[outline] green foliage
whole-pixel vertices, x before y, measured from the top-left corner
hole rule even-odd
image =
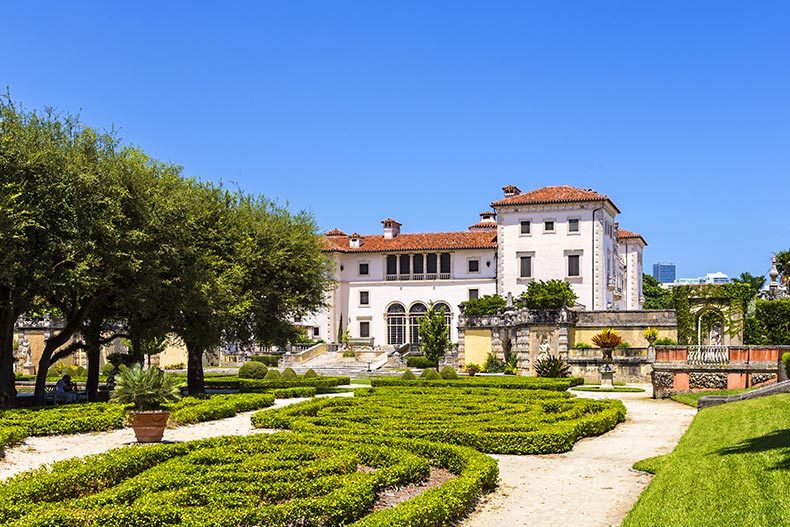
[[[493,388],[500,389],[565,391],[574,386],[584,385],[584,377],[570,377],[562,379],[553,379],[533,377],[495,376],[460,377],[456,380],[444,380],[440,382],[434,381],[428,384],[422,379],[411,381],[403,380],[399,378],[383,377],[371,380],[371,387],[393,387],[400,386],[409,387],[438,386],[450,388],[480,389]]]
[[[478,372],[482,371],[482,367],[480,365],[473,363],[469,363],[465,365],[465,371],[471,376],[473,376]]]
[[[601,331],[592,337],[592,340],[594,344],[603,349],[610,349],[618,347],[622,342],[622,337],[614,330],[610,328],[606,328]]]
[[[262,379],[267,375],[268,369],[262,362],[251,361],[244,364],[239,368],[238,375],[239,378]]]
[[[548,309],[558,309],[574,305],[578,297],[571,288],[570,284],[562,280],[553,279],[547,281],[537,280],[529,283],[526,290],[518,300],[518,307],[525,307],[529,309],[539,310]]]
[[[573,348],[578,349],[591,349],[594,347],[593,346],[587,343],[582,342],[580,343],[575,343],[573,347]]]
[[[303,377],[306,378],[315,378],[320,376],[311,368],[304,373]]]
[[[445,320],[445,309],[443,305],[438,311],[432,301],[424,315],[420,320],[418,329],[420,341],[420,348],[424,357],[431,361],[434,367],[438,367],[438,361],[448,351],[450,344],[450,329]]]
[[[495,389],[465,389],[449,385],[452,381],[423,381],[426,386],[409,388],[402,386],[357,390],[354,398],[319,399],[254,414],[252,420],[253,426],[265,428],[283,428],[297,432],[321,433],[329,437],[341,433],[382,441],[382,436],[425,439],[435,442],[468,446],[487,453],[520,454],[554,453],[568,451],[579,438],[606,432],[624,419],[625,409],[620,401],[576,398],[565,392],[527,391]]]
[[[486,358],[486,360],[482,367],[484,372],[489,373],[503,373],[506,365],[505,362],[497,358],[493,353],[489,352]]]
[[[441,378],[447,380],[458,379],[458,375],[455,369],[450,366],[445,366],[441,368],[440,373]]]
[[[392,437],[385,446],[359,442],[357,437],[341,434],[330,437],[305,434],[272,434],[247,437],[226,437],[145,448],[127,448],[66,463],[18,478],[0,492],[0,522],[35,527],[53,526],[68,527],[162,527],[169,525],[208,527],[235,525],[282,527],[301,524],[332,526],[348,525],[405,527],[427,521],[432,525],[450,524],[468,509],[480,494],[492,490],[498,477],[496,461],[469,448]],[[377,496],[382,490],[420,482],[428,477],[431,464],[448,469],[457,476],[440,488],[432,489],[407,502],[369,515]]]
[[[106,376],[110,374],[114,368],[114,367],[111,363],[107,362],[102,366],[101,370],[101,374]]]
[[[431,381],[437,380],[441,380],[443,378],[438,371],[433,368],[428,368],[423,370],[420,375],[420,379]]]
[[[672,346],[677,345],[677,343],[674,339],[668,338],[660,338],[660,339],[655,340],[654,345],[659,346]]]
[[[471,299],[459,304],[462,310],[466,316],[493,315],[503,311],[507,305],[506,299],[499,295],[495,294],[496,295],[485,295],[476,299]]]
[[[345,350],[342,353],[342,357],[349,358],[355,358],[357,354],[353,351],[354,350],[350,348]]]
[[[158,409],[164,403],[178,400],[181,396],[180,385],[172,375],[155,368],[142,369],[138,363],[131,367],[123,370],[115,377],[115,388],[111,395],[111,401],[123,404],[134,404],[134,410],[145,411]]]
[[[699,411],[687,431],[672,452],[647,464],[657,474],[622,523],[623,527],[673,526],[678,527],[706,526],[711,527],[786,525],[790,514],[790,500],[787,493],[787,483],[790,478],[790,457],[787,425],[790,420],[790,394],[782,394],[713,407]]]
[[[760,343],[776,345],[790,345],[790,299],[783,299],[781,300],[757,300],[755,308],[755,320],[754,325],[751,330],[750,340],[756,340],[755,344]]]
[[[721,302],[728,308],[722,313],[724,332],[729,335],[740,335],[744,328],[746,309],[751,299],[751,291],[749,285],[741,283],[724,284],[674,287],[671,292],[676,313],[678,326],[678,342],[682,344],[696,344],[697,330],[697,320],[691,311],[691,298],[697,298],[699,302],[708,303],[712,305]]]
[[[284,369],[282,373],[280,378],[283,380],[291,380],[296,379],[299,377],[298,376],[292,368],[289,367]]]
[[[766,280],[765,276],[755,276],[748,272],[742,272],[738,278],[731,279],[732,282],[737,283],[746,284],[750,290],[750,298],[755,298],[765,284]]]
[[[412,369],[406,369],[400,377],[400,379],[407,380],[415,380],[416,376],[414,374],[411,370]]]
[[[423,356],[407,356],[407,363],[408,367],[413,368],[423,369],[428,368],[433,368],[435,365],[435,363],[429,359]]]
[[[570,373],[570,367],[559,357],[551,354],[547,356],[537,359],[534,365],[535,371],[538,377],[555,378],[561,378],[568,377]]]
[[[658,328],[652,327],[647,327],[643,332],[643,336],[648,342],[652,340],[654,341],[658,338],[659,332]]]
[[[647,274],[643,274],[643,294],[644,298],[643,309],[674,309],[673,298],[671,292],[667,289],[663,288],[658,280],[652,276]]]
[[[274,405],[275,394],[233,394],[231,395],[214,395],[209,398],[186,397],[175,403],[166,406],[171,413],[171,418],[181,425],[228,418],[234,416],[239,412],[255,410]]]
[[[626,341],[623,341],[615,347],[622,349],[626,349],[631,348],[631,344]]]
[[[255,356],[250,356],[248,361],[253,361],[262,363],[268,367],[277,367],[279,362],[280,356],[278,355],[259,355]]]
[[[270,381],[275,380],[280,380],[281,376],[279,371],[275,369],[268,369],[268,370],[264,377],[264,380]]]
[[[790,378],[790,352],[789,352],[782,354],[782,359],[787,377]]]

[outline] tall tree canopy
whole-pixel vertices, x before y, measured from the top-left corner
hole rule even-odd
[[[671,292],[667,289],[663,288],[658,280],[652,276],[647,274],[643,274],[643,294],[644,298],[643,309],[673,309],[674,307]]]
[[[226,340],[257,340],[262,343],[284,343],[295,335],[291,320],[321,308],[331,283],[329,260],[321,253],[316,224],[308,214],[294,214],[268,200],[182,177],[180,167],[155,161],[139,149],[124,145],[113,134],[95,131],[74,117],[27,111],[6,97],[0,101],[0,247],[0,394],[0,407],[10,407],[15,397],[13,369],[13,328],[18,316],[34,308],[55,313],[63,318],[65,326],[47,339],[38,367],[36,394],[42,400],[48,364],[82,347],[89,355],[89,378],[98,381],[98,355],[101,344],[119,328],[131,339],[138,361],[142,361],[146,343],[159,342],[167,333],[175,333],[185,342],[189,355],[189,392],[203,392],[202,354]]]

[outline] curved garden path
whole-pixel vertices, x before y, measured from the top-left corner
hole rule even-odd
[[[631,469],[635,461],[670,452],[687,429],[696,413],[696,409],[668,400],[652,400],[648,393],[605,393],[575,392],[579,397],[614,398],[622,399],[627,409],[627,419],[612,431],[598,437],[582,439],[569,453],[533,456],[493,455],[499,461],[500,485],[495,491],[484,498],[473,513],[462,523],[461,527],[509,527],[526,526],[535,527],[565,525],[592,527],[617,526],[632,507],[652,476]]]

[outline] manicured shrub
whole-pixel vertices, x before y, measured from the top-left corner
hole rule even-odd
[[[460,377],[456,380],[430,381],[430,386],[439,386],[451,389],[460,387],[467,388],[489,389],[493,388],[519,390],[538,390],[565,391],[571,387],[584,384],[584,377],[567,377],[562,379],[534,377],[500,376],[477,377]],[[371,387],[390,387],[394,386],[415,387],[427,386],[429,382],[424,379],[406,380],[395,377],[382,377],[371,380]]]
[[[412,369],[406,369],[402,375],[400,377],[401,379],[406,380],[415,380],[416,378],[415,374],[410,370]]]
[[[264,380],[280,380],[281,376],[279,371],[275,369],[269,369],[264,377]]]
[[[790,378],[790,352],[787,352],[782,355],[782,358],[787,376]]]
[[[429,368],[422,371],[420,375],[420,379],[431,381],[438,380],[442,380],[441,376],[434,368]]]
[[[425,369],[429,368],[433,368],[436,366],[435,362],[430,360],[423,356],[408,356],[407,359],[407,366],[411,368]]]
[[[555,378],[561,378],[568,377],[571,368],[560,357],[553,355],[547,355],[549,356],[538,358],[533,366],[538,377]]]
[[[103,365],[101,369],[101,374],[106,376],[110,374],[114,368],[112,364],[108,362]]]
[[[458,375],[455,369],[450,366],[444,366],[439,372],[442,379],[448,380],[449,379],[458,379]]]
[[[284,370],[283,371],[280,377],[283,380],[291,380],[296,379],[299,377],[298,376],[292,368],[289,367]]]
[[[677,341],[673,339],[669,338],[660,338],[660,339],[655,340],[654,345],[659,346],[672,346],[677,345]]]
[[[505,363],[497,358],[494,354],[489,352],[483,365],[483,371],[489,373],[503,373],[505,368]]]
[[[477,372],[481,371],[482,367],[480,365],[472,363],[466,364],[465,369],[465,370],[469,376],[475,376]]]
[[[277,367],[279,363],[280,355],[258,355],[249,357],[249,361],[253,361],[262,363],[269,367]]]
[[[319,376],[311,367],[303,376],[303,378],[312,378],[319,377]]]
[[[238,378],[263,379],[267,375],[268,369],[263,363],[259,362],[251,362],[244,363],[239,369],[238,374]]]
[[[626,349],[631,348],[631,344],[626,341],[624,341],[617,345],[617,348],[622,349]]]
[[[582,342],[580,343],[575,343],[572,347],[576,349],[591,349],[594,347],[593,346],[587,343]]]

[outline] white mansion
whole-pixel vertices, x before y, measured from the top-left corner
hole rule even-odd
[[[328,310],[300,322],[309,329],[309,336],[331,342],[336,341],[340,322],[353,338],[372,338],[374,345],[397,345],[417,342],[417,323],[430,302],[445,306],[453,343],[457,340],[456,321],[460,312],[458,305],[469,299],[497,293],[519,295],[532,280],[562,279],[571,284],[581,306],[588,310],[640,310],[642,306],[642,253],[647,242],[639,235],[619,228],[615,217],[620,211],[611,199],[594,191],[565,186],[546,187],[522,194],[516,186],[505,186],[503,199],[492,202],[493,211],[481,213],[481,220],[463,232],[435,233],[401,233],[401,224],[392,219],[383,220],[383,233],[372,235],[348,234],[336,229],[325,234],[325,249],[334,259],[337,286],[330,297]]]

